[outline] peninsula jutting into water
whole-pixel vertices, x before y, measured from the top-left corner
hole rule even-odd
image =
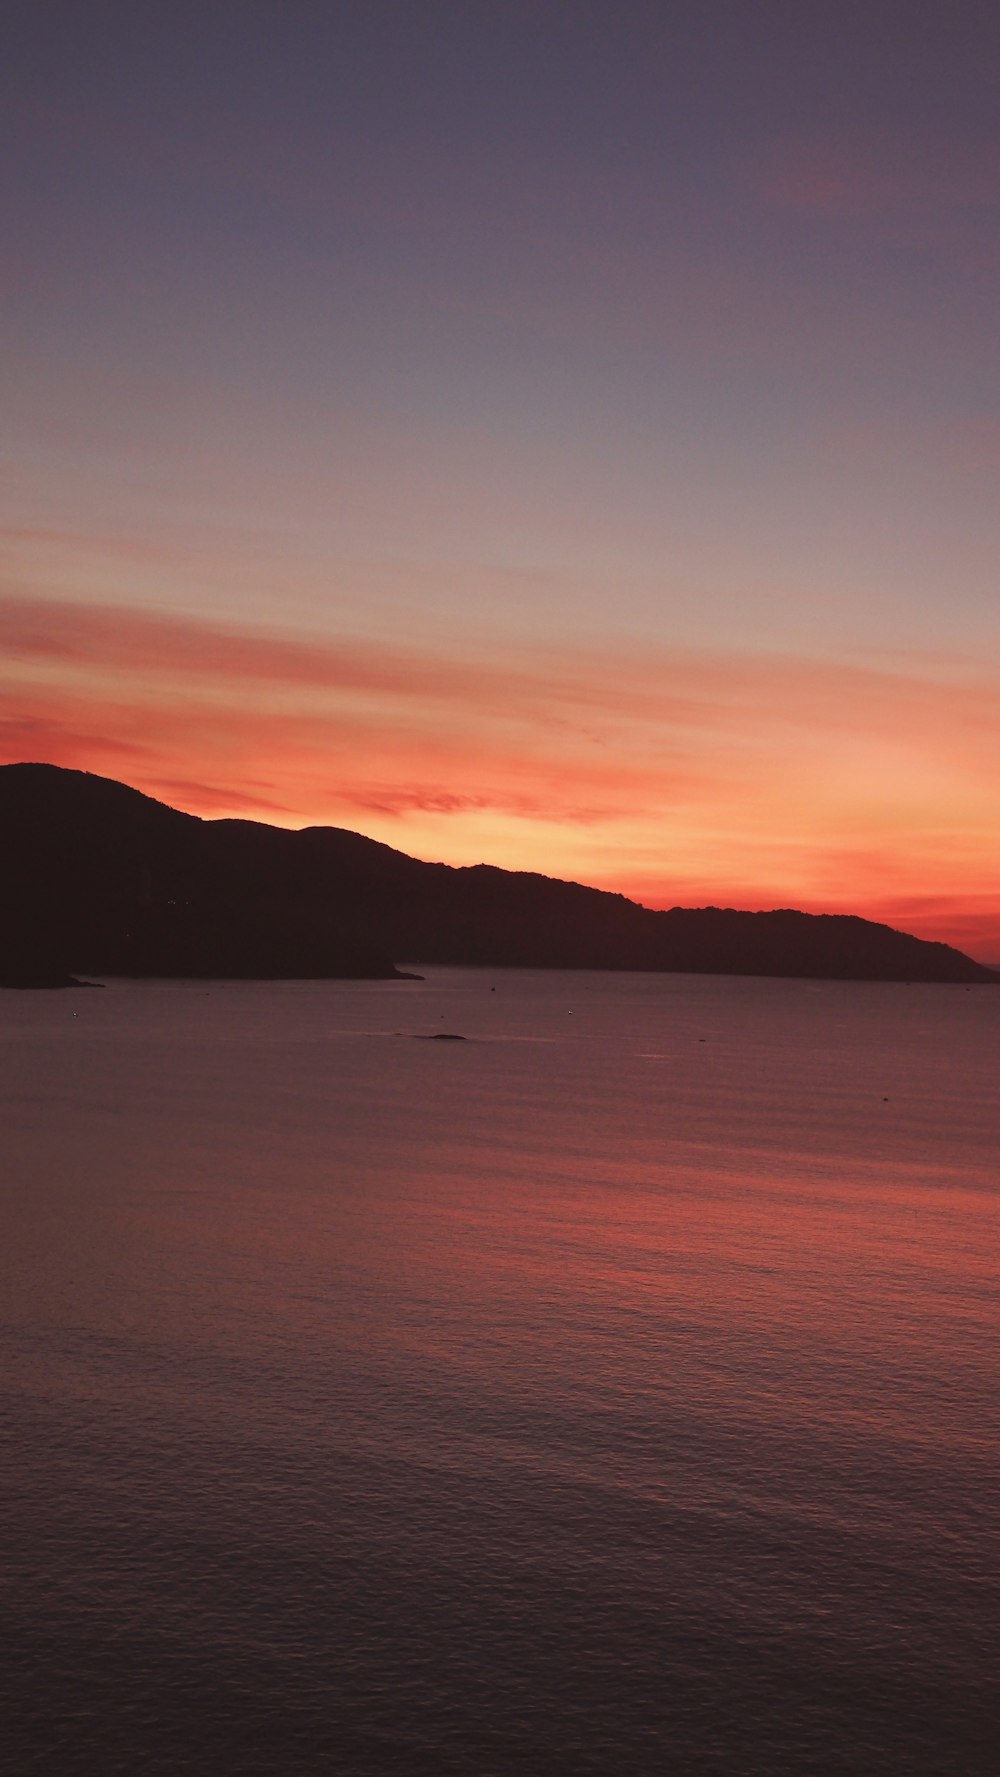
[[[998,983],[1000,976],[956,950],[856,917],[781,911],[753,913],[712,908],[654,911],[618,895],[569,882],[482,865],[462,868],[422,862],[354,832],[324,826],[292,831],[242,819],[207,820],[178,811],[114,780],[43,763],[0,767],[0,835],[7,867],[0,895],[0,983],[53,986],[73,975],[242,978],[393,978],[399,961],[503,967],[571,968],[920,982]]]

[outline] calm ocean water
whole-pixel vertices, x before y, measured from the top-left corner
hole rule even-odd
[[[2,1317],[4,1769],[17,1773],[599,1774],[983,1774],[1000,1771],[1000,1390],[1000,991],[690,978],[434,970],[423,984],[116,984],[101,992],[0,994]],[[413,1039],[462,1032],[465,1044]]]

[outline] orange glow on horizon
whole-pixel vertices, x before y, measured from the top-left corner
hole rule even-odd
[[[727,651],[484,645],[480,637],[422,650],[349,636],[309,638],[75,600],[43,601],[13,594],[0,600],[4,701],[0,741],[2,760],[39,759],[109,775],[197,814],[352,827],[414,855],[454,863],[487,862],[590,882],[653,905],[798,906],[810,911],[853,912],[1000,959],[1000,848],[994,793],[1000,759],[997,675],[917,658],[879,665]]]

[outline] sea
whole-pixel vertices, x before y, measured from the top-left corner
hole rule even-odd
[[[0,1767],[50,1777],[297,1777],[533,1777],[811,1777],[996,1777],[1000,1760],[1000,992],[989,988],[430,968],[420,982],[110,982],[102,989],[0,994],[0,1316],[3,1346]]]

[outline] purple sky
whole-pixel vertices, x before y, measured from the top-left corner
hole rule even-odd
[[[336,819],[425,855],[532,865],[663,899],[848,906],[1000,954],[998,489],[998,10],[982,4],[711,5],[55,4],[32,0],[4,13],[4,585],[0,597],[5,757],[41,756],[108,771],[211,812],[256,805],[289,820]],[[392,666],[322,681],[231,667],[259,642]]]

